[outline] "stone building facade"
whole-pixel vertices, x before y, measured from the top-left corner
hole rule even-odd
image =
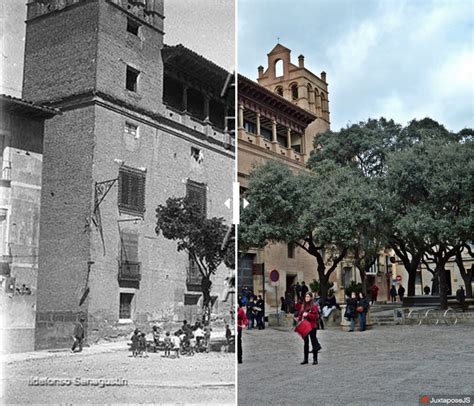
[[[304,67],[304,58],[300,56],[298,66],[291,63],[290,50],[278,43],[268,55],[268,69],[259,66],[257,83],[240,75],[238,81],[238,178],[243,194],[248,184],[249,174],[254,166],[270,160],[278,160],[297,172],[305,170],[305,165],[312,149],[314,136],[329,129],[328,87],[325,72],[318,77]],[[288,287],[295,283],[305,281],[307,284],[317,277],[315,258],[299,247],[288,244],[272,244],[260,250],[252,250],[239,256],[238,285],[240,289],[245,285],[251,287],[255,294],[261,294],[265,296],[267,314],[275,311],[279,304],[279,297],[284,295]],[[277,288],[271,286],[269,275],[273,269],[279,270],[280,280]]]
[[[0,94],[0,142],[1,150],[0,159],[2,171],[0,181],[0,278],[2,285],[0,293],[0,334],[5,352],[13,352],[33,350],[34,344],[36,281],[38,270],[39,222],[40,212],[41,175],[44,129],[45,121],[56,115],[58,111],[16,98]]]
[[[87,337],[90,341],[127,334],[137,325],[149,329],[153,322],[169,323],[197,319],[200,299],[200,278],[188,257],[176,251],[176,244],[155,234],[155,208],[169,197],[190,196],[201,203],[208,216],[224,217],[229,224],[232,217],[224,202],[231,195],[234,163],[233,141],[228,134],[225,115],[233,116],[234,101],[231,93],[222,98],[221,91],[229,73],[183,46],[168,47],[163,44],[163,0],[132,1],[118,0],[101,0],[43,1],[31,0],[28,4],[23,93],[25,98],[60,109],[62,113],[47,121],[45,127],[36,322],[36,349],[69,345],[73,323],[81,316],[86,316]],[[228,271],[223,264],[218,271],[212,289],[215,316],[226,317],[229,311],[219,300]]]

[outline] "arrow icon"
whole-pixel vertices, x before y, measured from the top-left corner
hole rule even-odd
[[[243,208],[246,208],[249,204],[249,203],[244,197],[243,199]]]
[[[231,199],[227,199],[224,204],[226,207],[230,209],[231,205]]]

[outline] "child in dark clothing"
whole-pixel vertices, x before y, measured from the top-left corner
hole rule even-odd
[[[142,332],[139,341],[139,351],[141,356],[148,357],[147,352],[147,347],[146,334]]]
[[[140,330],[138,329],[136,329],[133,334],[131,338],[132,345],[131,346],[132,354],[135,358],[139,353],[139,349],[140,335]]]

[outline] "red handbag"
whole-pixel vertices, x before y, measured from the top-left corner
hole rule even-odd
[[[307,336],[312,329],[312,327],[311,323],[307,320],[302,320],[296,327],[294,331],[300,335],[303,339]]]

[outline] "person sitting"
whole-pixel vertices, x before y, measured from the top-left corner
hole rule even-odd
[[[328,296],[322,309],[322,314],[324,319],[327,320],[332,312],[338,307],[334,293],[331,289]]]
[[[230,343],[232,335],[232,331],[231,331],[229,326],[227,323],[226,328],[226,332],[225,332],[227,344],[230,345]]]

